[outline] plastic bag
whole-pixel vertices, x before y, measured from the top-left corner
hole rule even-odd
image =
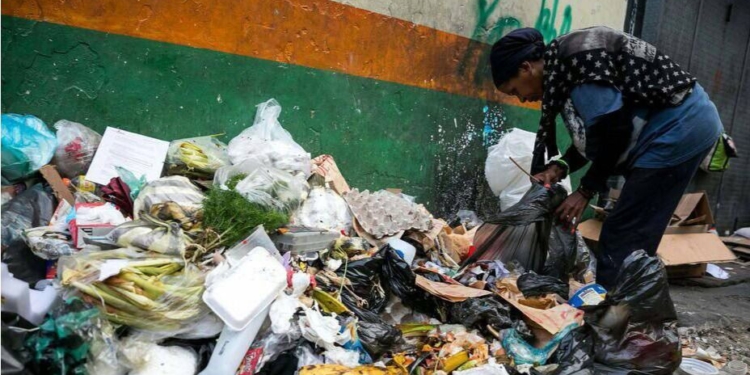
[[[204,274],[191,264],[186,262],[179,256],[168,256],[152,252],[141,252],[131,247],[108,251],[83,251],[74,255],[60,258],[58,268],[62,278],[62,285],[80,292],[85,300],[99,308],[103,316],[113,322],[126,325],[150,334],[152,338],[157,338],[164,334],[169,337],[188,331],[210,311],[201,298],[204,288]]]
[[[561,229],[553,231],[553,220],[552,215],[555,209],[566,197],[567,193],[561,185],[555,185],[549,190],[538,184],[533,184],[521,201],[507,210],[493,217],[487,218],[482,226],[478,229],[474,239],[476,250],[474,254],[465,261],[464,265],[470,264],[477,260],[499,260],[506,264],[516,261],[526,270],[542,273],[550,245],[551,236],[559,236]],[[575,242],[568,242],[570,246]]]
[[[307,179],[311,172],[311,156],[300,145],[295,142],[289,132],[284,129],[278,121],[281,110],[280,104],[273,98],[256,106],[257,110],[253,126],[246,129],[228,143],[228,154],[232,164],[238,164],[249,158],[256,158],[264,165],[270,166],[293,174],[300,173]]]
[[[128,374],[131,375],[148,375],[152,374],[169,375],[196,374],[198,366],[198,356],[191,346],[176,345],[162,346],[150,341],[147,337],[141,337],[136,335],[129,337],[122,342],[121,352],[128,362],[131,369]]]
[[[201,190],[191,183],[186,177],[178,176],[171,176],[158,179],[147,184],[140,192],[134,202],[134,218],[138,219],[142,212],[149,212],[151,206],[159,203],[170,202],[174,202],[184,209],[189,214],[194,212],[202,207],[202,202],[205,197]]]
[[[66,120],[61,120],[52,125],[57,131],[57,141],[58,145],[55,152],[54,162],[59,172],[65,177],[72,178],[86,173],[101,141],[101,135],[89,128],[79,123]]]
[[[293,175],[281,170],[270,167],[260,167],[249,173],[245,178],[238,182],[234,189],[246,198],[248,201],[259,204],[265,207],[286,212],[292,212],[298,208],[307,197],[309,190],[309,186],[304,178],[300,175]]]
[[[477,216],[476,212],[469,210],[459,210],[457,214],[457,218],[459,219],[460,223],[464,225],[468,231],[482,224],[484,222]]]
[[[34,373],[45,374],[83,374],[88,373],[87,359],[105,360],[115,366],[117,365],[116,350],[112,328],[107,322],[102,320],[98,310],[91,307],[78,298],[70,298],[49,314],[47,319],[37,330],[28,334],[25,345],[31,353],[31,358],[28,366]],[[95,353],[95,346],[99,346]]]
[[[179,223],[174,221],[162,221],[150,215],[143,214],[140,219],[124,223],[114,228],[107,236],[109,240],[123,247],[133,246],[142,249],[164,254],[180,255],[184,255],[186,247],[193,242],[185,233]]]
[[[205,136],[172,141],[168,149],[167,158],[168,173],[171,175],[184,175],[190,177],[204,178],[211,179],[219,168],[229,164],[229,158],[227,154],[227,146],[216,138],[211,136]]]
[[[62,256],[75,254],[76,250],[72,245],[70,234],[68,231],[57,231],[51,227],[38,227],[25,230],[24,237],[28,246],[33,253],[40,258],[48,260],[55,260]]]
[[[41,184],[37,184],[23,192],[2,207],[2,262],[7,264],[10,271],[15,277],[33,285],[38,281],[44,279],[46,274],[46,262],[32,253],[24,241],[23,232],[28,229],[35,227],[40,227],[48,225],[55,209],[53,195],[44,189]]]
[[[445,317],[445,310],[443,302],[428,293],[416,285],[416,277],[409,264],[400,257],[392,247],[386,245],[382,247],[377,255],[383,258],[382,271],[382,277],[384,281],[388,283],[389,288],[393,294],[399,297],[405,305],[421,313],[427,314],[432,317],[441,318]]]
[[[373,358],[377,358],[386,352],[391,351],[397,345],[403,342],[402,332],[395,327],[382,322],[375,322],[359,321],[357,328],[357,333],[360,340],[364,346]]]
[[[575,322],[556,334],[541,348],[537,348],[527,342],[517,333],[515,329],[508,329],[503,332],[502,344],[509,357],[513,358],[516,365],[521,364],[544,365],[552,354],[561,340],[573,330],[579,326]]]
[[[117,207],[126,217],[133,217],[133,200],[130,194],[131,191],[128,185],[123,181],[121,177],[117,177],[111,179],[108,185],[101,188],[102,198],[107,202],[111,203]]]
[[[292,224],[305,227],[323,229],[339,232],[343,231],[347,233],[351,231],[352,225],[352,217],[347,204],[345,200],[331,189],[323,187],[315,187],[311,191],[306,201],[302,205],[294,214],[292,220]]]
[[[1,123],[2,131],[2,137],[1,141],[2,147],[2,165],[1,172],[3,177],[11,182],[19,180],[38,170],[52,159],[57,145],[57,139],[44,122],[32,115],[3,114]]]
[[[531,182],[527,175],[509,159],[512,158],[527,171],[531,168],[533,149],[536,137],[535,133],[513,128],[510,132],[504,135],[497,144],[489,148],[485,166],[485,174],[489,185],[493,193],[500,198],[501,208],[504,211],[518,203],[524,196],[531,186]],[[570,181],[568,177],[560,183],[567,191],[571,191]]]
[[[510,317],[510,307],[493,296],[489,296],[482,298],[472,298],[462,302],[451,304],[449,310],[449,322],[455,324],[461,324],[467,327],[475,328],[485,333],[489,333],[488,325],[497,332],[503,329],[511,327],[514,324]]]
[[[635,371],[641,374],[665,375],[674,373],[681,361],[681,354],[679,336],[671,323],[676,320],[676,312],[669,293],[668,280],[665,267],[657,257],[650,257],[642,249],[631,254],[624,262],[617,276],[615,287],[607,296],[605,301],[596,306],[584,308],[586,325],[578,330],[558,355],[562,367],[554,374],[627,374]],[[568,365],[581,368],[580,372],[562,371]],[[593,367],[589,358],[594,358]]]
[[[360,318],[366,321],[374,321],[376,322],[380,320],[378,314],[383,311],[388,301],[390,294],[387,283],[382,280],[380,275],[383,259],[378,257],[372,257],[349,262],[345,267],[339,268],[336,272],[338,276],[346,277],[351,283],[351,287],[344,289],[341,295],[342,303]]]
[[[130,171],[124,168],[115,165],[115,169],[118,174],[120,179],[127,185],[130,191],[130,196],[132,200],[135,200],[138,196],[143,188],[147,183],[145,176],[146,175],[142,175],[138,178]]]
[[[517,280],[517,285],[525,298],[527,298],[549,294],[556,294],[566,300],[568,299],[569,293],[569,284],[563,282],[559,279],[555,277],[543,275],[539,275],[532,272],[521,275]]]

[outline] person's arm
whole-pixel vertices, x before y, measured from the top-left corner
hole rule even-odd
[[[600,117],[595,124],[586,127],[587,148],[586,152],[592,161],[591,167],[581,180],[581,185],[586,191],[601,192],[606,191],[606,181],[613,173],[622,154],[626,151],[629,144],[633,129],[630,112],[627,107],[623,105],[617,110]]]

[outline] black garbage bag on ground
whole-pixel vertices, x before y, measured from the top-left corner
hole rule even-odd
[[[377,358],[389,351],[394,351],[394,348],[404,343],[401,331],[395,327],[382,322],[375,322],[359,321],[357,328],[357,334],[360,341],[373,358]]]
[[[18,279],[25,281],[32,285],[46,277],[46,261],[34,255],[23,239],[23,232],[27,229],[48,225],[55,208],[55,199],[51,192],[47,191],[42,184],[36,184],[20,194],[2,206],[2,262],[7,264],[10,272]]]
[[[569,284],[563,282],[559,279],[553,276],[541,275],[532,272],[528,272],[520,276],[517,280],[517,286],[526,298],[544,295],[554,293],[567,300],[569,296]]]
[[[342,293],[341,298],[343,304],[353,312],[361,319],[368,321],[376,321],[380,320],[378,314],[382,312],[390,298],[390,294],[387,283],[381,280],[382,267],[384,262],[381,257],[371,257],[350,262],[346,267],[340,267],[337,271],[337,275],[348,278],[352,284],[351,288],[345,288]]]
[[[390,291],[401,299],[404,305],[418,312],[425,314],[443,321],[445,317],[445,305],[442,301],[423,290],[416,285],[416,275],[412,270],[409,264],[404,261],[389,245],[382,247],[376,256],[383,258],[382,271],[381,276],[383,281],[388,284]]]
[[[451,304],[448,312],[449,322],[453,324],[461,324],[468,327],[477,329],[486,334],[490,333],[487,327],[489,326],[497,332],[512,326],[513,322],[510,317],[510,307],[499,300],[499,297],[493,296],[478,298],[471,298],[461,302]]]
[[[681,352],[679,338],[673,323],[676,319],[676,312],[669,293],[667,273],[664,266],[657,257],[650,257],[642,249],[630,255],[624,262],[618,275],[615,288],[607,294],[607,299],[598,306],[584,308],[586,325],[576,332],[576,337],[566,338],[556,354],[561,367],[553,374],[560,375],[606,374],[611,375],[639,374],[662,375],[672,374],[681,363]],[[564,370],[570,367],[579,367],[580,371]],[[593,369],[587,355],[594,360]]]

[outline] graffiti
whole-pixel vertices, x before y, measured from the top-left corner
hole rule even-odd
[[[559,0],[555,0],[551,9],[546,7],[547,0],[542,0],[542,2],[538,16],[534,27],[541,32],[547,44],[558,36],[568,33],[571,29],[572,19],[572,8],[569,4],[563,9],[562,21],[559,30],[555,28]]]

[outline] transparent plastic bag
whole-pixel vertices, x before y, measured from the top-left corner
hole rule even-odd
[[[1,123],[2,133],[1,146],[2,152],[2,165],[1,172],[3,177],[11,182],[20,180],[38,170],[52,159],[57,145],[57,139],[42,120],[30,115],[3,114]]]
[[[193,265],[184,261],[181,256],[170,256],[157,253],[140,251],[134,248],[124,248],[110,251],[83,251],[74,255],[60,258],[58,269],[62,277],[62,285],[73,291],[78,291],[85,301],[98,307],[101,313],[112,322],[125,325],[151,335],[152,339],[169,337],[188,331],[210,311],[201,298],[204,288],[204,274]]]
[[[101,141],[101,135],[89,128],[79,123],[66,120],[61,120],[52,125],[57,131],[57,139],[58,145],[55,152],[54,162],[59,172],[65,177],[72,178],[86,173]]]
[[[291,224],[312,228],[324,229],[339,232],[343,231],[349,233],[352,227],[352,217],[347,204],[345,200],[331,189],[323,187],[315,187],[311,191],[305,203],[294,213]]]
[[[171,141],[167,156],[168,173],[172,175],[176,174],[204,178],[212,178],[215,172],[220,168],[229,164],[229,159],[227,153],[227,146],[216,138],[211,136],[205,136]]]
[[[284,171],[269,167],[260,167],[253,171],[240,181],[239,181],[234,189],[242,195],[249,201],[270,208],[285,212],[292,212],[298,208],[307,197],[309,190],[309,186],[304,178],[300,175],[292,175]]]
[[[300,145],[295,142],[289,132],[284,129],[278,121],[281,110],[280,105],[274,98],[258,105],[254,125],[246,129],[230,141],[228,147],[228,154],[232,164],[237,164],[249,158],[256,158],[263,164],[292,173],[302,173],[307,180],[311,172],[311,156]]]
[[[205,197],[201,190],[190,182],[190,180],[182,176],[172,176],[168,177],[164,177],[149,183],[141,190],[134,202],[133,213],[136,220],[144,212],[149,212],[151,206],[159,203],[174,202],[184,209],[189,214],[198,210],[202,207],[202,202]]]
[[[179,223],[174,221],[162,221],[150,215],[142,214],[140,219],[124,223],[114,228],[106,237],[113,242],[124,247],[133,246],[142,249],[164,254],[184,255],[186,247],[194,242],[185,233]]]

